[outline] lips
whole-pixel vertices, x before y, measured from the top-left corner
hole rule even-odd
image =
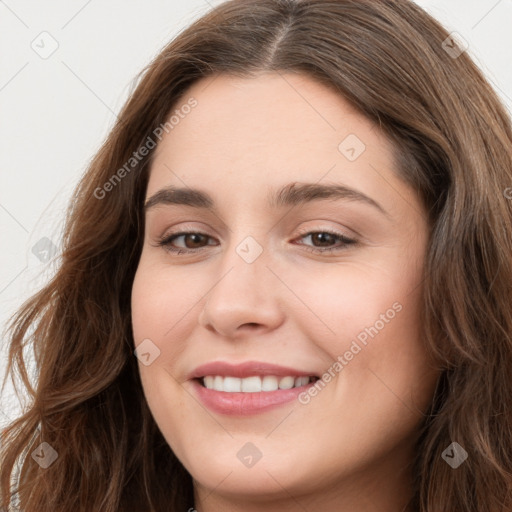
[[[301,371],[296,369],[263,362],[250,361],[235,365],[225,362],[213,362],[202,365],[196,368],[188,377],[190,379],[204,378],[205,376],[216,375],[224,377],[230,377],[243,378],[255,376],[263,376],[270,375],[280,377],[292,376],[295,377],[318,377],[315,372]]]
[[[315,373],[267,363],[251,361],[235,365],[224,362],[212,362],[197,367],[188,377],[197,396],[206,407],[214,412],[226,415],[245,416],[265,412],[293,401],[319,378]]]

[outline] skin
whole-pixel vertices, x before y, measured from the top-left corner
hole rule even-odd
[[[265,73],[249,80],[222,75],[197,81],[183,96],[182,105],[192,96],[199,104],[159,142],[150,173],[146,199],[168,185],[200,188],[213,196],[216,207],[202,210],[182,205],[159,205],[147,211],[144,244],[132,291],[132,316],[135,345],[148,337],[161,352],[149,366],[138,363],[147,402],[164,437],[194,479],[195,508],[202,512],[302,511],[404,511],[412,492],[410,464],[415,456],[414,440],[433,395],[438,374],[431,364],[422,340],[419,316],[425,253],[428,237],[426,213],[417,194],[398,177],[391,145],[383,133],[337,94],[306,75]],[[343,356],[364,329],[374,325],[397,302],[402,308],[361,349],[306,405],[295,401],[264,413],[241,418],[210,412],[196,397],[186,376],[199,365],[212,361],[265,361],[321,375]],[[294,181],[343,184],[364,193],[382,206],[387,215],[367,203],[350,199],[314,201],[301,206],[272,209],[267,204],[267,192]],[[197,252],[175,255],[157,244],[163,235],[196,229],[208,236],[198,239],[183,236],[172,241],[173,247]],[[355,134],[367,148],[352,162],[337,147],[350,134]],[[237,246],[250,235],[264,251],[250,264],[236,252]],[[262,458],[249,469],[235,455],[249,441],[262,452]],[[345,247],[336,237],[324,239],[300,232],[323,233],[328,228],[358,241]],[[341,248],[325,254],[309,252],[308,248]]]

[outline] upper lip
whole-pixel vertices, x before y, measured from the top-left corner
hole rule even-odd
[[[188,377],[190,379],[194,379],[212,375],[215,376],[229,376],[241,378],[263,375],[284,376],[292,376],[296,377],[305,376],[317,376],[314,372],[303,371],[288,367],[257,361],[249,361],[237,364],[233,364],[226,362],[219,361],[217,362],[212,362],[201,365],[194,369]]]

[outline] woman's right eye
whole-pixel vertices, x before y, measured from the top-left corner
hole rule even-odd
[[[210,236],[200,232],[195,232],[182,232],[164,236],[163,238],[159,240],[158,245],[164,247],[164,249],[170,252],[177,254],[196,252],[198,250],[202,250],[204,246],[200,247],[184,248],[176,248],[171,244],[177,239],[183,237],[185,240],[192,237],[194,241],[193,243],[197,243],[198,239],[212,238]]]

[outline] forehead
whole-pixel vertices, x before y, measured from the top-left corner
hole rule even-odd
[[[147,197],[168,184],[207,189],[242,188],[251,198],[294,181],[307,182],[338,182],[353,188],[363,189],[367,195],[380,195],[386,182],[393,179],[394,170],[393,148],[383,133],[372,123],[358,112],[340,95],[306,75],[267,73],[254,78],[241,78],[223,75],[204,78],[192,85],[174,107],[172,129],[165,133],[155,152],[148,186]],[[347,158],[346,149],[355,148],[357,159]],[[192,98],[196,103],[195,108],[181,110]]]
[[[167,134],[159,145],[156,156],[167,147],[174,149],[179,146],[183,153],[189,149],[196,149],[198,145],[218,155],[219,144],[230,149],[228,158],[243,160],[245,156],[255,158],[256,150],[289,151],[305,153],[313,147],[319,150],[329,150],[336,155],[343,136],[352,133],[369,145],[378,145],[385,149],[390,149],[384,134],[379,132],[376,126],[358,112],[339,94],[305,75],[277,73],[266,73],[254,78],[241,78],[225,75],[204,78],[192,85],[174,107],[169,117],[174,120]],[[180,112],[192,97],[198,104],[192,109],[188,108],[186,115]]]

